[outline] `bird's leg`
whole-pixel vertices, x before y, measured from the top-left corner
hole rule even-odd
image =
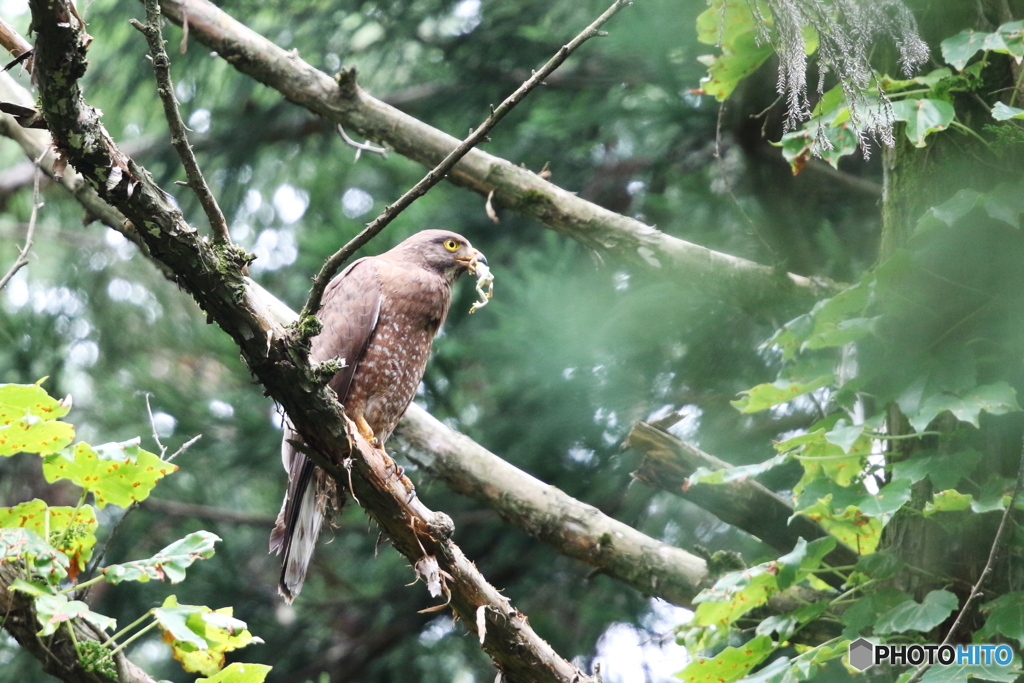
[[[362,415],[357,415],[354,420],[361,436],[374,448],[380,448],[381,446],[379,439],[376,436],[371,428]]]

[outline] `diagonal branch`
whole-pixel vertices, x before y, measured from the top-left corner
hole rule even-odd
[[[660,597],[677,605],[686,606],[701,589],[701,582],[707,576],[707,566],[703,559],[650,537],[518,469],[444,424],[413,403],[407,411],[395,435],[407,456],[441,479],[452,489],[489,505],[507,522],[523,529],[567,555],[587,563],[646,594]]]
[[[682,283],[724,294],[729,300],[745,304],[814,299],[840,289],[831,281],[787,273],[678,239],[644,224],[591,203],[506,160],[474,148],[452,169],[447,178],[486,197],[493,191],[494,200],[592,248],[615,255],[642,268],[653,269]],[[458,140],[368,95],[355,84],[352,72],[342,72],[334,79],[241,24],[207,0],[161,0],[165,15],[180,25],[187,14],[190,35],[241,71],[275,90],[293,102],[368,139],[382,142],[402,155],[432,169],[459,144]]]
[[[84,644],[92,645],[102,641],[91,625],[80,619],[72,620],[67,628],[60,628],[45,641],[37,635],[39,628],[35,607],[32,598],[23,592],[11,590],[12,583],[20,577],[17,565],[12,562],[0,562],[0,614],[3,618],[0,624],[19,644],[42,663],[44,671],[68,683],[155,683],[154,679],[126,658],[121,653],[114,658],[119,675],[110,676],[100,671],[89,671],[80,659],[79,650]],[[74,638],[67,632],[69,628],[74,629]]]
[[[41,172],[39,168],[43,155],[42,153],[34,162],[34,174],[32,204],[28,226],[26,231],[25,244],[20,250],[17,258],[10,268],[0,279],[0,291],[6,286],[17,272],[29,263],[28,254],[32,246],[38,214],[38,209],[42,206],[39,200],[40,194],[40,188]]]
[[[327,260],[316,277],[300,317],[315,315],[319,310],[323,294],[329,281],[354,252],[380,232],[403,211],[447,175],[450,170],[475,147],[486,139],[487,133],[536,87],[586,41],[599,34],[600,27],[626,5],[631,4],[631,0],[615,0],[611,6],[572,40],[561,47],[555,55],[497,107],[493,107],[490,116],[418,182],[394,203],[389,206],[363,230]],[[146,0],[147,6],[159,0]]]
[[[506,520],[549,543],[558,551],[598,567],[612,577],[633,585],[647,594],[658,596],[672,602],[685,602],[695,589],[687,586],[700,574],[700,559],[647,537],[628,527],[620,528],[618,523],[603,516],[592,519],[591,534],[573,535],[574,529],[558,531],[548,527],[595,512],[595,508],[558,493],[558,506],[570,513],[564,518],[546,517],[542,506],[524,510],[519,518],[504,512]],[[543,499],[556,490],[509,465],[464,435],[457,434],[413,403],[403,419],[403,427],[396,436],[415,452],[419,462],[431,462],[430,469],[454,489],[472,496],[493,507],[503,506],[510,509],[518,505],[512,501],[518,495]],[[125,230],[126,219],[115,209],[106,204],[70,167],[65,173],[63,183],[75,176],[88,192],[79,192],[76,196],[84,207],[110,227],[137,238],[137,233]],[[292,324],[297,318],[297,314],[252,280],[245,277],[245,284],[265,312],[283,326]],[[613,535],[621,532],[628,543],[615,545],[615,557],[602,557],[608,549],[599,548],[604,529]],[[30,142],[36,138],[18,138],[27,154],[33,154],[39,148]],[[46,131],[25,131],[11,121],[16,131],[28,132],[49,139]],[[477,487],[476,481],[488,497],[479,496],[469,489]],[[636,570],[645,565],[650,573],[646,578]],[[0,76],[0,100],[5,95],[4,82]],[[5,134],[4,117],[0,114],[0,134]],[[667,562],[649,559],[651,551]],[[198,516],[210,516],[212,512],[192,511]],[[43,169],[49,176],[53,171],[44,161]],[[491,472],[505,472],[508,476],[495,477]],[[428,453],[424,448],[438,448],[437,453]],[[614,568],[619,563],[626,565],[625,570]],[[636,548],[637,554],[631,554],[627,548]]]
[[[446,515],[433,513],[411,495],[404,479],[394,476],[391,459],[358,438],[333,395],[309,365],[308,349],[276,321],[240,273],[246,255],[210,245],[186,222],[148,172],[118,150],[100,120],[99,112],[85,102],[77,79],[84,73],[87,37],[68,0],[30,0],[36,34],[36,70],[42,110],[59,152],[82,173],[104,201],[113,204],[133,223],[152,254],[174,271],[178,283],[236,343],[244,361],[272,398],[284,407],[291,421],[310,448],[310,457],[343,485],[349,479],[341,461],[352,457],[354,493],[400,552],[435,586],[450,593],[449,606],[474,632],[481,623],[487,631],[479,634],[482,645],[506,680],[567,683],[586,679],[580,671],[560,656],[532,630],[527,621],[494,587],[490,586],[450,539],[454,527]]]
[[[170,61],[165,49],[165,44],[160,26],[162,19],[158,0],[146,0],[146,25],[131,18],[130,23],[146,37],[150,49],[157,85],[157,92],[161,100],[171,135],[171,142],[179,157],[185,170],[189,186],[196,195],[209,221],[216,241],[225,244],[232,243],[224,215],[204,178],[186,134],[186,129],[175,94],[170,74]]]
[[[719,486],[704,484],[690,487],[686,486],[687,479],[699,466],[715,470],[727,468],[728,464],[665,432],[640,421],[633,428],[627,438],[626,445],[644,454],[643,462],[633,476],[644,483],[682,497],[709,511],[723,521],[753,535],[782,553],[790,552],[801,536],[808,541],[828,536],[828,532],[816,522],[802,515],[795,515],[791,505],[756,481],[747,480]],[[841,543],[825,557],[826,563],[835,567],[854,565],[858,554]],[[820,578],[828,582],[842,583],[842,576],[826,574]]]

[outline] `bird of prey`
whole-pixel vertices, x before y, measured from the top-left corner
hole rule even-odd
[[[451,302],[451,286],[460,275],[487,261],[465,238],[451,231],[423,230],[381,255],[358,259],[327,285],[319,315],[323,331],[312,340],[310,361],[344,360],[346,365],[328,382],[348,415],[371,444],[383,446],[413,398],[423,376],[433,338],[444,321]],[[281,459],[289,476],[288,489],[270,539],[270,550],[283,556],[279,591],[289,603],[300,592],[323,520],[337,497],[333,481],[292,444],[300,439],[286,419]]]

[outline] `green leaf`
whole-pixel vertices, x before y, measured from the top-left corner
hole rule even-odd
[[[214,555],[214,544],[221,539],[214,534],[206,531],[197,531],[169,545],[151,558],[106,567],[102,571],[108,582],[116,584],[125,581],[168,580],[172,583],[178,583],[185,578],[185,569],[200,559],[206,559]]]
[[[804,123],[803,128],[785,133],[778,144],[781,148],[783,156],[789,164],[794,175],[798,174],[812,157],[820,157],[837,169],[839,159],[856,152],[858,145],[858,138],[849,122],[836,125],[828,125],[823,121],[813,119]]]
[[[884,523],[911,498],[911,481],[906,479],[893,479],[874,494],[868,494],[859,500],[857,504],[861,511],[868,515],[878,518]]]
[[[933,500],[926,504],[922,512],[926,518],[936,513],[941,512],[961,511],[970,508],[974,497],[970,494],[964,494],[959,492],[954,489],[948,489],[934,494]]]
[[[825,433],[825,439],[830,443],[837,445],[842,449],[844,453],[848,453],[854,444],[862,435],[866,427],[864,424],[858,425],[850,425],[845,418],[838,421],[833,429]]]
[[[164,633],[164,640],[173,644],[190,645],[195,650],[207,648],[207,641],[189,626],[189,617],[195,614],[201,614],[203,610],[201,606],[183,605],[178,605],[176,596],[172,595],[166,598],[162,606],[153,609],[153,614],[160,628]]]
[[[830,603],[827,599],[816,602],[804,605],[796,610],[787,614],[770,616],[761,621],[756,628],[756,634],[761,635],[770,635],[774,632],[778,634],[778,641],[788,640],[797,626],[807,623],[816,619],[830,609]]]
[[[906,122],[906,136],[916,147],[924,147],[927,135],[948,128],[955,116],[955,110],[951,104],[942,100],[926,99],[908,99],[892,103],[893,114],[896,120]]]
[[[823,475],[843,486],[849,486],[862,471],[864,461],[871,448],[871,440],[865,435],[861,435],[847,451],[835,444],[827,442],[824,438],[808,442],[797,456],[805,471],[804,475],[793,490],[798,494],[811,480]]]
[[[934,666],[929,669],[920,680],[920,683],[966,683],[974,681],[988,681],[996,683],[1014,683],[1022,672],[1018,664],[1012,664],[1008,666],[1001,666],[993,662],[989,664],[959,664],[955,663],[949,666]],[[902,676],[898,683],[906,679]],[[909,679],[910,671],[905,676]]]
[[[897,633],[911,631],[927,632],[942,623],[958,606],[958,598],[953,594],[944,590],[935,590],[928,593],[921,604],[914,601],[907,601],[895,607],[880,615],[874,629],[876,634]]]
[[[698,604],[693,620],[693,624],[707,626],[729,626],[748,611],[766,603],[770,596],[779,591],[775,575],[769,571],[767,565],[759,565],[742,571],[732,572],[719,579],[712,588],[704,590],[694,598],[693,603]]]
[[[683,681],[690,683],[713,681],[720,683],[728,683],[744,676],[767,657],[775,648],[771,636],[759,635],[743,645],[736,647],[728,647],[714,657],[700,657],[694,660],[682,671],[675,675]]]
[[[44,455],[58,451],[70,444],[74,437],[74,429],[72,425],[57,420],[70,410],[71,404],[70,396],[61,401],[52,398],[37,384],[31,385],[5,384],[0,386],[0,456],[9,456],[21,452],[36,453]]]
[[[1007,382],[1002,381],[991,384],[978,386],[965,392],[960,396],[950,393],[935,394],[925,398],[916,414],[907,416],[911,425],[918,432],[924,431],[934,418],[942,412],[948,410],[959,420],[979,427],[979,416],[982,411],[998,415],[1022,410],[1016,400],[1016,392]]]
[[[928,210],[919,220],[915,228],[915,235],[922,234],[935,227],[940,223],[950,227],[962,218],[977,206],[982,196],[979,192],[971,189],[962,189],[951,199]]]
[[[226,653],[261,640],[252,636],[246,629],[246,623],[234,618],[230,607],[214,610],[204,606],[179,605],[175,596],[169,596],[160,608],[155,608],[153,612],[159,626],[164,632],[164,640],[171,645],[174,657],[180,662],[186,671],[201,673],[207,676],[212,676],[223,667]]]
[[[799,569],[806,554],[807,546],[807,542],[801,536],[793,550],[789,553],[780,557],[776,561],[776,567],[777,569],[776,578],[779,590],[785,590],[796,582]]]
[[[68,575],[69,560],[67,556],[55,549],[36,533],[24,528],[0,528],[0,561],[11,559],[24,559],[32,573],[41,576],[51,584],[55,584]]]
[[[1011,183],[1001,183],[983,198],[983,204],[986,211],[991,218],[1004,222],[1016,229],[1020,230],[1020,216],[1024,209],[1024,195],[1021,184],[1017,182]]]
[[[981,605],[981,611],[988,615],[984,626],[977,634],[978,638],[990,643],[995,636],[1001,635],[1007,638],[1017,640],[1020,647],[1024,649],[1024,591],[1018,591],[1003,595],[990,602]]]
[[[785,453],[773,457],[766,461],[754,464],[714,470],[704,467],[697,468],[687,480],[686,488],[698,483],[723,484],[738,481],[743,481],[757,476],[791,460],[790,455]]]
[[[42,595],[51,595],[56,592],[51,587],[44,583],[36,581],[28,581],[21,578],[17,578],[10,584],[10,590],[16,590],[20,592],[25,593],[33,597],[38,597]]]
[[[905,562],[891,550],[885,550],[859,557],[855,567],[856,571],[862,572],[879,581],[885,581],[903,570]]]
[[[835,379],[834,375],[823,375],[814,380],[805,383],[793,382],[786,380],[778,380],[773,383],[762,384],[741,393],[743,397],[730,403],[742,413],[754,413],[779,404],[785,403],[803,395],[832,384]]]
[[[49,455],[44,459],[43,470],[48,482],[69,479],[93,494],[98,507],[103,509],[108,503],[127,508],[131,503],[143,500],[147,497],[158,480],[167,474],[178,469],[176,465],[164,461],[154,454],[141,448],[138,438],[129,441],[92,447],[82,441],[73,448]]]
[[[1018,59],[1024,57],[1024,21],[1013,21],[1000,26],[997,30],[1002,39],[1007,52]]]
[[[113,629],[116,625],[116,621],[112,618],[92,611],[83,601],[70,601],[66,595],[60,594],[44,594],[37,597],[34,601],[38,620],[42,628],[36,635],[43,636],[52,635],[64,622],[79,618],[84,619],[102,630]]]
[[[53,543],[63,540],[63,544],[58,549],[70,559],[69,576],[73,580],[92,558],[92,549],[96,541],[95,532],[99,526],[93,507],[86,505],[79,509],[72,524],[72,514],[76,511],[71,507],[48,507],[44,501],[36,499],[12,507],[0,508],[0,527],[23,527],[31,530],[43,538],[47,538]],[[72,530],[67,531],[69,524]]]
[[[832,495],[821,499],[815,504],[799,512],[820,523],[830,534],[860,554],[873,553],[878,544],[883,527],[882,521],[874,517],[864,514],[857,506],[849,505],[840,509],[833,509],[831,503]]]
[[[196,683],[262,683],[272,667],[268,665],[236,662],[230,665],[212,677],[197,679]]]
[[[845,628],[843,632],[844,637],[855,638],[866,633],[866,629],[874,625],[882,614],[890,611],[897,606],[913,600],[910,596],[904,592],[890,586],[885,586],[873,593],[867,595],[853,603],[840,617],[841,621]]]
[[[943,41],[940,46],[944,60],[958,70],[962,70],[974,54],[982,49],[992,34],[970,30],[966,30]]]
[[[1020,119],[1024,118],[1024,109],[1009,106],[1001,102],[997,102],[991,111],[993,118],[999,121],[1003,121],[1013,119]]]
[[[774,345],[782,349],[784,360],[789,360],[799,351],[844,345],[874,332],[876,318],[865,318],[861,316],[874,299],[874,277],[868,274],[862,282],[848,288],[828,299],[818,302],[811,311],[789,322],[766,343],[770,346]]]
[[[706,44],[721,45],[721,55],[705,55],[697,59],[708,68],[708,75],[701,80],[701,94],[714,95],[718,101],[723,101],[730,95],[741,80],[755,71],[774,52],[767,41],[758,41],[758,28],[746,0],[713,0],[710,7],[697,18],[698,39]]]
[[[914,483],[922,480],[927,476],[935,487],[940,490],[951,489],[972,473],[983,455],[979,451],[971,450],[939,455],[933,450],[923,450],[915,453],[911,458],[893,464],[892,475],[893,479],[907,479]]]

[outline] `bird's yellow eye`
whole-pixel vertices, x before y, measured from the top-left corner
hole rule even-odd
[[[444,247],[448,250],[453,252],[458,250],[459,246],[457,242],[453,239],[449,239],[444,242]]]

